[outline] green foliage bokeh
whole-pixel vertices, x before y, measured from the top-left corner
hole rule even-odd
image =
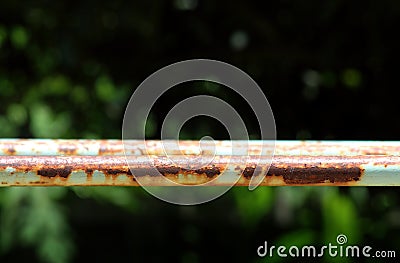
[[[397,111],[397,99],[391,88],[397,80],[396,55],[398,41],[391,38],[399,21],[400,5],[395,1],[384,1],[380,4],[365,3],[361,5],[339,1],[313,1],[306,3],[281,1],[265,4],[234,1],[118,1],[109,2],[87,1],[76,2],[66,1],[1,1],[0,9],[0,138],[87,138],[94,139],[121,138],[121,125],[125,106],[136,86],[157,69],[180,60],[204,57],[228,62],[246,71],[260,84],[272,105],[277,123],[278,139],[398,139],[400,128],[395,124],[384,130],[382,123],[393,124],[393,117]],[[335,241],[338,234],[346,234],[352,244],[370,245],[376,248],[392,250],[400,247],[400,209],[398,191],[392,188],[261,187],[251,193],[245,188],[236,188],[212,203],[194,207],[176,207],[154,199],[139,188],[114,187],[74,188],[4,188],[0,189],[0,262],[66,262],[153,261],[196,262],[213,260],[239,262],[266,261],[257,257],[256,248],[265,241],[280,245],[320,245]],[[154,108],[148,121],[146,131],[149,138],[158,138],[163,117],[175,101],[196,94],[208,94],[220,97],[235,106],[244,118],[252,139],[259,138],[253,116],[240,99],[219,86],[208,83],[197,83],[173,90]],[[226,140],[226,134],[211,121],[200,119],[183,128],[181,135],[182,139],[198,139],[205,135]],[[342,262],[346,259],[324,257],[322,262]],[[287,262],[284,258],[273,257],[270,262]],[[215,249],[217,256],[212,256],[209,249]]]

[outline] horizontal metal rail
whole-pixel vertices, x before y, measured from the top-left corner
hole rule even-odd
[[[179,142],[179,149],[164,149],[162,141],[154,140],[146,141],[145,147],[142,141],[131,140],[122,142],[121,140],[60,140],[38,139],[0,139],[0,155],[42,155],[61,156],[59,155],[107,156],[124,155],[124,148],[127,155],[141,155],[145,154],[156,155],[163,155],[166,153],[176,155],[188,155],[209,154],[224,155],[231,155],[232,146],[238,148],[244,148],[248,146],[249,154],[259,154],[260,152],[262,141],[253,140],[251,141],[202,141],[202,146],[200,150],[199,145],[199,141],[192,141],[188,140]],[[276,141],[275,146],[275,155],[292,155],[299,156],[303,155],[320,156],[342,156],[375,155],[400,156],[400,141]]]
[[[230,184],[225,179],[221,180],[219,175],[226,172],[231,180],[237,181],[236,185],[248,185],[255,170],[255,164],[266,163],[265,168],[271,163],[269,170],[262,170],[266,176],[260,185],[324,185],[347,186],[359,185],[364,186],[400,186],[400,142],[324,141],[277,141],[272,164],[267,157],[255,157],[260,153],[262,141],[235,141],[235,147],[245,147],[248,142],[250,155],[255,155],[243,161],[246,156],[230,155],[232,148],[231,141],[205,142],[200,149],[198,141],[180,141],[180,149],[163,149],[161,141],[146,141],[146,148],[138,141],[124,141],[126,156],[124,156],[124,145],[119,140],[37,140],[19,139],[15,140],[1,139],[0,144],[0,186],[25,186],[44,185],[48,186],[101,185],[138,186],[137,177],[141,177],[140,183],[157,186],[163,185],[162,176],[180,184],[193,185],[209,182],[213,185],[220,186]],[[206,166],[189,168],[186,164],[188,159],[200,163],[207,162]],[[209,155],[214,152],[216,156],[208,163]],[[165,151],[172,155],[165,157]]]

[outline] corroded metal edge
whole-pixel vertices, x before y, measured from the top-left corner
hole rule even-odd
[[[367,186],[390,185],[400,186],[400,156],[394,156],[367,155],[359,156],[274,156],[269,168],[270,159],[249,157],[244,163],[242,156],[215,156],[212,162],[200,168],[187,166],[187,160],[190,156],[173,156],[173,163],[168,157],[158,156],[131,156],[127,159],[123,156],[0,156],[0,186],[23,186],[44,185],[48,186],[101,185],[139,186],[135,178],[140,176],[142,184],[154,186],[163,186],[161,178],[165,177],[180,184],[195,185],[210,182],[213,186],[231,185],[232,179],[238,185],[247,186],[251,177],[260,175],[255,168],[256,163],[262,166],[265,164],[262,171],[268,171],[261,185],[268,186],[295,185],[323,185],[346,186],[360,185]],[[228,179],[221,179],[222,173],[227,173]],[[199,156],[191,156],[197,160]]]

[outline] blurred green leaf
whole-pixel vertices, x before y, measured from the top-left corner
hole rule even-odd
[[[56,75],[54,76],[49,76],[45,78],[41,81],[39,85],[42,94],[46,94],[59,96],[66,95],[70,90],[71,85],[66,77],[62,75]]]
[[[88,99],[88,93],[84,86],[78,85],[76,85],[72,90],[70,94],[71,98],[76,104],[80,104],[87,103]]]
[[[275,193],[274,215],[278,225],[286,227],[284,226],[290,225],[294,221],[300,219],[298,214],[301,208],[307,200],[305,199],[309,196],[311,189],[310,187],[292,187],[286,186],[288,187],[283,187],[275,189]]]
[[[350,89],[357,89],[361,85],[362,79],[362,77],[361,72],[355,69],[347,69],[343,72],[342,76],[342,80],[345,85]]]
[[[15,48],[20,49],[25,48],[28,43],[29,37],[29,35],[27,31],[24,27],[20,26],[15,26],[17,27],[12,28],[10,37],[12,43]]]
[[[30,115],[31,121],[30,126],[33,136],[39,138],[59,138],[65,136],[70,126],[70,116],[68,112],[66,112],[55,114],[47,105],[38,103],[31,106],[30,111]]]
[[[105,102],[107,102],[111,101],[115,98],[116,92],[114,84],[108,76],[102,75],[103,76],[98,77],[95,83],[95,85],[96,93],[99,99]]]
[[[324,224],[324,238],[325,244],[331,243],[336,245],[336,239],[338,235],[346,235],[348,240],[348,245],[353,245],[358,244],[360,237],[360,224],[358,221],[357,209],[351,199],[347,196],[340,194],[337,187],[327,187],[322,193],[322,208]],[[327,262],[347,262],[350,260],[346,258],[334,258],[326,256]]]
[[[13,95],[15,91],[14,88],[13,82],[6,77],[4,77],[0,75],[0,97],[1,95],[3,99],[5,96],[9,96]]]
[[[17,132],[17,130],[15,124],[9,121],[6,117],[0,116],[0,128],[1,126],[0,133],[0,137],[12,137],[16,136]]]
[[[19,126],[25,124],[27,120],[27,112],[24,106],[20,104],[12,104],[8,106],[7,111],[7,118],[14,124]]]
[[[238,210],[241,217],[243,221],[243,224],[248,226],[253,227],[271,210],[273,202],[273,192],[272,188],[268,187],[259,187],[252,191],[250,191],[245,187],[237,187],[232,190],[235,197]]]
[[[45,78],[40,82],[39,87],[41,90],[42,94],[54,95],[59,96],[65,95],[69,92],[71,85],[66,77],[62,75],[57,75],[53,76],[49,76]]]
[[[7,37],[7,32],[5,27],[1,25],[0,26],[0,48],[1,48]]]
[[[276,247],[283,246],[287,247],[285,253],[289,253],[288,250],[291,246],[295,246],[301,250],[302,246],[312,245],[316,246],[316,234],[310,229],[301,229],[283,235],[278,239],[274,241],[270,240],[267,240],[269,246],[275,245]],[[268,257],[268,262],[286,262],[289,258],[279,257],[275,249],[274,252],[273,257]]]
[[[73,244],[71,240],[69,228],[64,215],[63,210],[56,201],[58,199],[65,195],[66,190],[62,188],[52,188],[54,189],[40,187],[30,188],[25,187],[21,188],[15,187],[13,188],[4,189],[2,208],[3,212],[0,218],[0,228],[1,232],[0,239],[1,248],[3,253],[9,251],[11,247],[24,245],[28,246],[37,247],[39,256],[43,262],[54,263],[62,263],[69,262],[73,253]]]
[[[358,207],[364,207],[370,198],[368,188],[366,187],[353,187],[349,189],[349,193],[352,198],[357,206]]]
[[[103,202],[108,202],[132,212],[136,210],[138,206],[136,200],[133,195],[132,187],[73,187],[72,190],[81,198],[92,198],[98,201]]]
[[[40,50],[40,48],[36,46],[30,46],[29,51],[29,56],[33,61],[32,63],[36,70],[38,75],[47,76],[54,70],[58,62],[59,58],[59,52],[58,52],[53,49],[48,49],[44,51]]]

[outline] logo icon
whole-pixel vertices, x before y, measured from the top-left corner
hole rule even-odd
[[[236,167],[245,167],[249,160],[255,165],[253,174],[249,183],[249,190],[255,189],[263,180],[270,166],[274,152],[276,135],[274,116],[268,101],[261,89],[251,77],[241,70],[229,64],[215,60],[201,59],[196,59],[175,63],[158,70],[143,81],[134,92],[130,99],[125,112],[122,129],[122,138],[126,153],[129,140],[138,140],[143,149],[147,149],[145,131],[147,119],[154,104],[165,92],[176,85],[190,81],[208,81],[223,85],[233,90],[243,97],[253,111],[257,119],[261,137],[259,154],[250,156],[248,143],[249,137],[244,121],[233,107],[220,98],[204,95],[190,97],[176,104],[168,113],[162,124],[161,131],[161,142],[165,155],[161,156],[151,156],[148,150],[141,158],[143,165],[152,169],[144,174],[135,173],[138,169],[132,161],[132,156],[125,156],[130,169],[136,180],[147,192],[160,199],[171,203],[185,205],[194,205],[210,201],[220,196],[230,189],[240,179],[234,171]],[[179,132],[185,122],[196,116],[206,116],[216,119],[225,126],[230,136],[228,154],[219,157],[217,146],[211,137],[206,136],[200,141],[198,158],[172,154],[179,151]],[[160,169],[160,166],[172,168],[177,177],[186,175],[181,171],[194,170],[200,170],[205,167],[213,167],[213,161],[222,157],[227,165],[218,171],[218,175],[210,181],[195,185],[184,185],[165,177],[166,169]],[[162,128],[172,122],[176,128],[172,130]],[[229,158],[233,156],[242,156],[239,162],[237,157],[233,163]],[[212,151],[201,151],[203,145],[214,150]]]

